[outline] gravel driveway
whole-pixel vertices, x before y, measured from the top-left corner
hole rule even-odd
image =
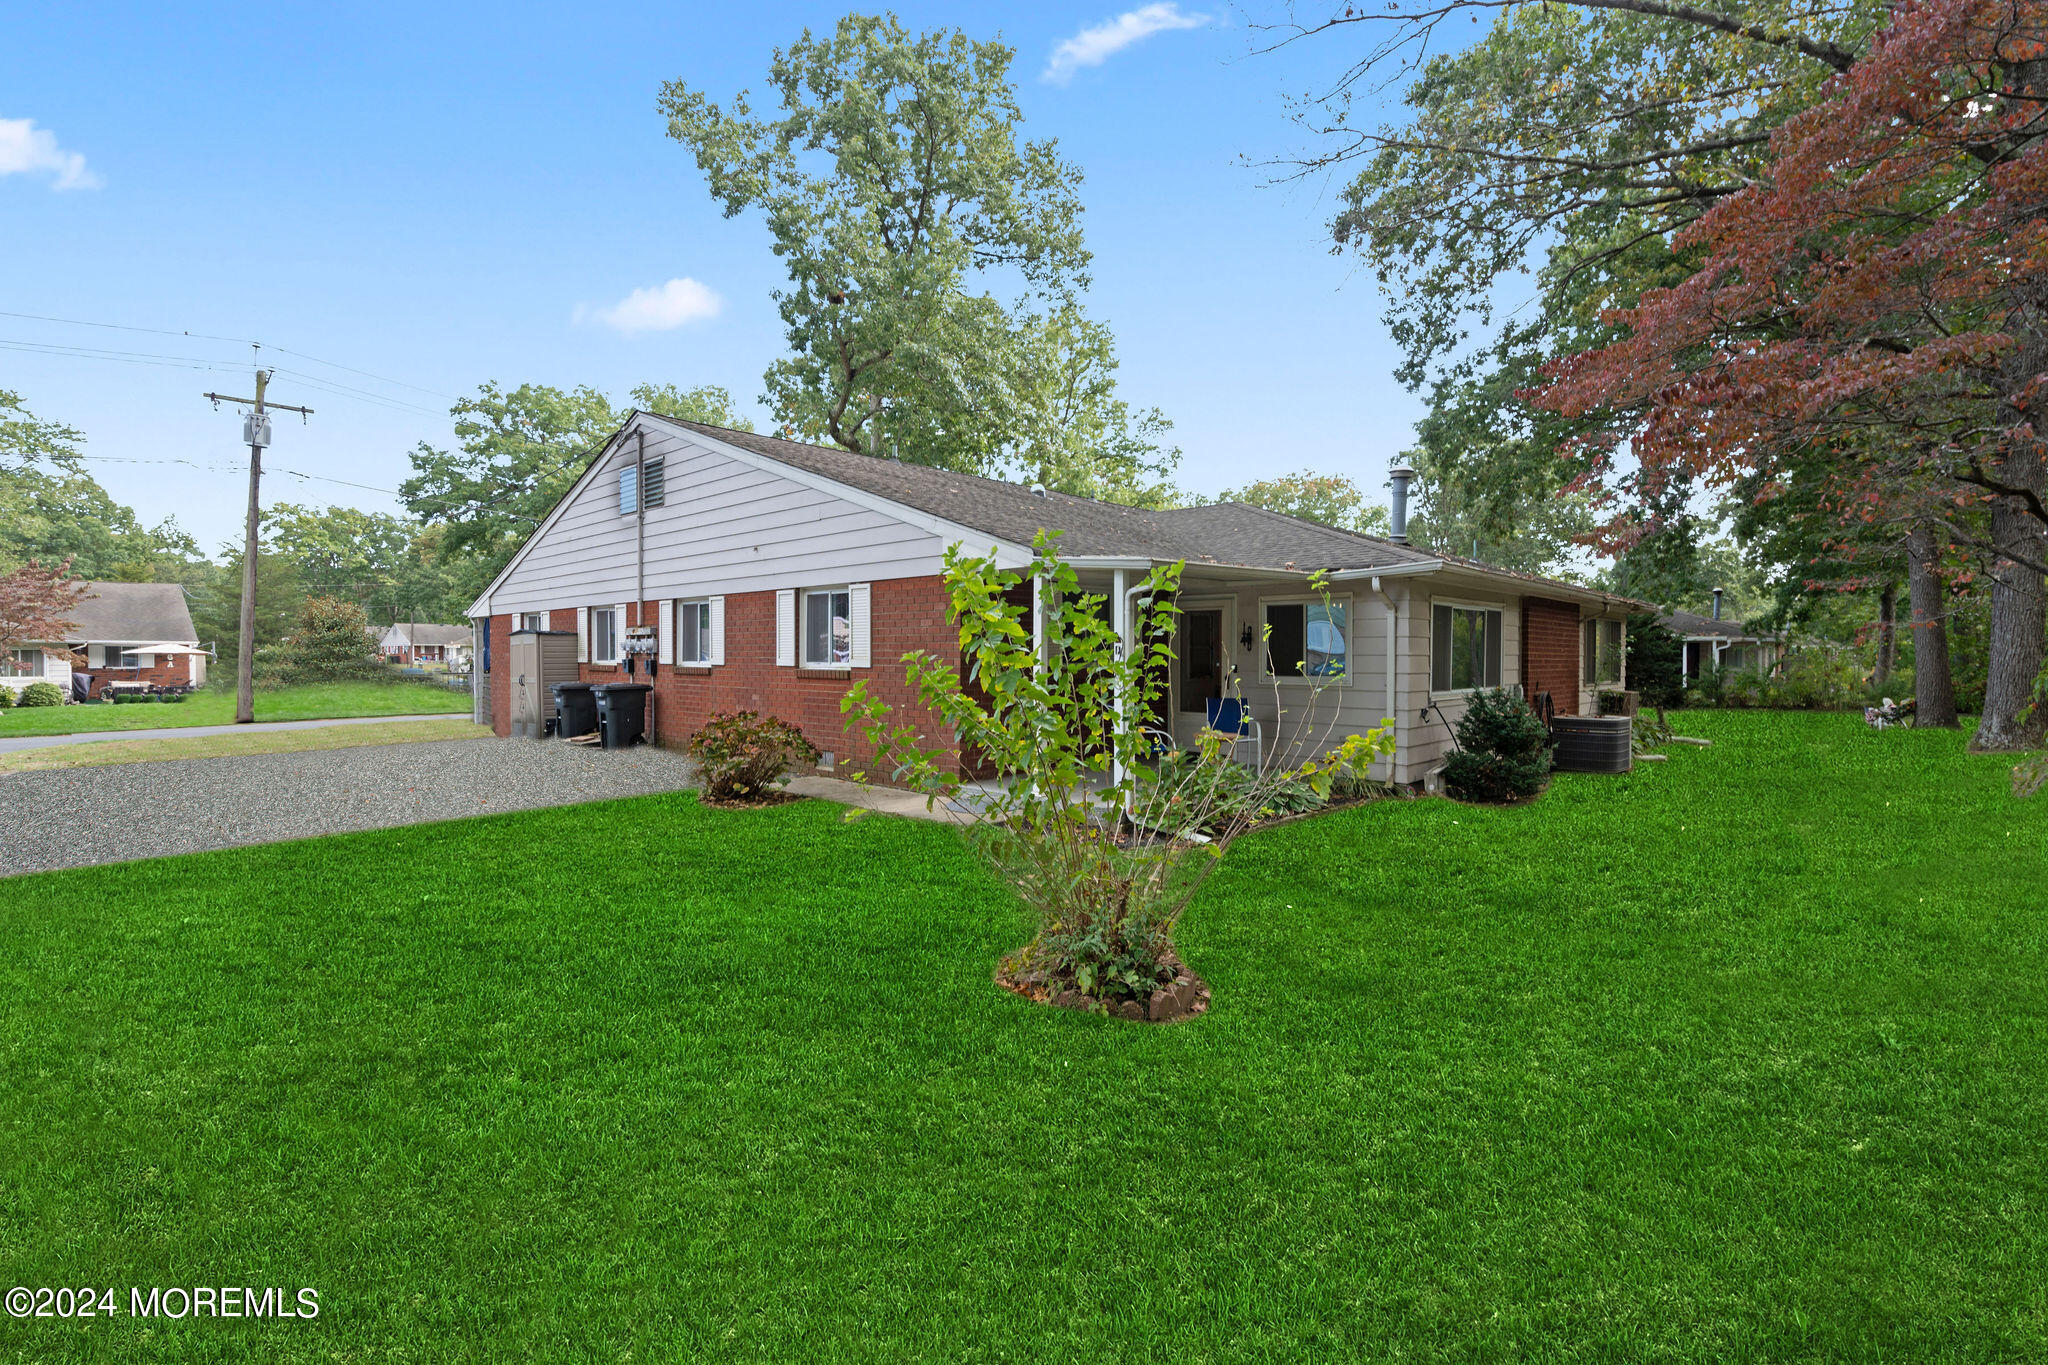
[[[610,752],[551,741],[473,739],[214,758],[137,763],[0,775],[0,876],[485,814],[665,792],[693,785],[691,764],[679,754],[646,746]]]

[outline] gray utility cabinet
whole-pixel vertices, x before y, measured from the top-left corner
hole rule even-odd
[[[516,738],[542,739],[555,712],[552,688],[557,683],[578,681],[575,632],[518,630],[510,634],[509,649],[511,735]]]

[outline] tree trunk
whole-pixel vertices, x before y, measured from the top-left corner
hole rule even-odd
[[[1959,728],[1943,606],[1941,584],[1934,567],[1937,557],[1934,527],[1920,522],[1908,534],[1908,591],[1914,644],[1915,726]]]
[[[1896,661],[1897,639],[1897,582],[1893,580],[1886,582],[1880,594],[1879,607],[1878,644],[1874,683],[1880,689],[1889,685]]]
[[[2044,657],[2044,636],[2048,636],[2048,609],[2041,566],[2048,557],[2048,528],[2033,515],[2024,496],[2007,495],[1993,499],[1990,513],[1993,554],[1988,686],[1981,721],[1969,748],[1975,752],[2015,752],[2039,746],[2048,730],[2048,707],[2026,716]],[[2048,303],[2038,287],[2017,302],[2009,326],[2014,346],[2001,358],[1999,379],[2003,394],[1998,416],[2004,439],[1997,466],[1997,482],[2038,495],[2048,492],[2048,456],[2021,395],[2048,366]]]

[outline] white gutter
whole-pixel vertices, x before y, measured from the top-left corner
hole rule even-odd
[[[1384,685],[1386,706],[1385,717],[1398,723],[1398,713],[1395,708],[1396,682],[1396,654],[1398,611],[1397,605],[1381,586],[1381,576],[1375,575],[1369,580],[1372,591],[1378,595],[1384,607],[1386,624]]]
[[[1328,573],[1330,581],[1343,581],[1372,580],[1376,590],[1379,578],[1415,576],[1437,572],[1446,567],[1446,561],[1431,559],[1404,563],[1376,568],[1346,569]]]

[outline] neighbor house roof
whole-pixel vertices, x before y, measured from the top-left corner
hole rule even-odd
[[[1660,617],[1660,621],[1666,628],[1683,637],[1710,637],[1729,640],[1774,641],[1783,637],[1773,632],[1752,632],[1740,621],[1725,618],[1719,619],[1686,610],[1675,610]]]
[[[82,643],[197,643],[198,639],[182,587],[176,583],[86,582],[86,596],[63,614],[76,624],[68,634],[71,641]]]
[[[397,623],[389,629],[401,639],[414,646],[439,646],[468,645],[473,643],[472,627],[464,625],[448,625],[428,623]]]

